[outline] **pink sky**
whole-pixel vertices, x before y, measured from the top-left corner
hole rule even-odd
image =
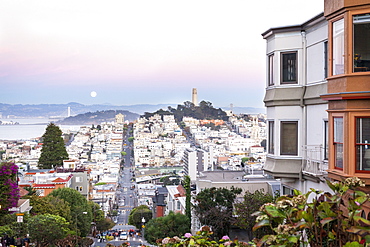
[[[2,2],[0,21],[0,103],[16,104],[61,103],[76,102],[86,104],[110,103],[117,105],[172,103],[177,104],[191,99],[191,88],[198,88],[199,99],[210,101],[216,106],[226,106],[232,103],[236,106],[263,107],[263,98],[265,85],[265,43],[260,34],[271,27],[300,24],[323,11],[323,0],[306,1],[302,0],[233,1],[207,0],[176,1],[172,0],[116,1],[59,1],[39,0],[21,1],[13,0]],[[90,91],[97,91],[97,98],[90,97]]]

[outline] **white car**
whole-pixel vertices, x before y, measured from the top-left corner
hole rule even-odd
[[[125,232],[123,232],[121,233],[119,238],[121,239],[119,240],[127,240],[128,238],[128,234]]]

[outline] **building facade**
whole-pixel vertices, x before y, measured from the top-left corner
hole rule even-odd
[[[276,178],[281,178],[283,195],[294,189],[306,191],[310,188],[325,189],[325,178],[340,181],[346,178],[355,176],[360,178],[370,185],[370,148],[368,144],[370,139],[370,0],[325,0],[324,12],[301,25],[270,29],[262,34],[267,43],[267,83],[264,101],[267,108],[268,127],[267,156],[265,171]]]

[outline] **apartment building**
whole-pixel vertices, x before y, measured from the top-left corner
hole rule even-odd
[[[368,144],[370,136],[370,0],[324,0],[324,12],[301,25],[270,29],[262,34],[267,43],[267,84],[264,101],[267,108],[268,128],[267,155],[265,171],[276,178],[282,178],[282,193],[289,193],[290,189],[296,188],[306,192],[311,187],[325,190],[324,178],[340,181],[348,177],[356,176],[366,181],[366,186],[364,190],[368,192],[370,188],[370,148]],[[366,208],[364,212],[368,214],[370,210]]]
[[[261,34],[266,41],[267,82],[264,102],[267,109],[267,125],[268,133],[266,162],[264,168],[265,172],[275,178],[281,179],[281,194],[290,194],[294,188],[303,191],[307,191],[311,188],[327,190],[325,179],[327,175],[328,161],[328,116],[327,112],[328,102],[319,97],[327,92],[328,61],[327,57],[328,51],[328,22],[322,13],[300,25],[272,28]]]

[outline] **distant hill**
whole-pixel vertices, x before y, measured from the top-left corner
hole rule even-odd
[[[94,124],[97,125],[102,123],[103,122],[111,122],[115,120],[115,116],[120,113],[124,115],[125,116],[125,120],[132,121],[133,121],[139,118],[139,114],[128,112],[130,111],[116,110],[104,110],[106,111],[87,112],[89,113],[80,114],[63,119],[56,122],[57,124],[74,125],[90,125]]]
[[[69,106],[71,110],[71,115],[83,114],[83,113],[99,111],[110,110],[123,110],[142,115],[146,112],[154,112],[160,109],[167,110],[169,106],[172,107],[177,107],[177,104],[158,104],[154,105],[148,104],[143,104],[120,106],[111,105],[107,104],[95,105],[84,105],[79,103],[73,102],[65,104],[34,104],[36,105],[26,104],[27,105],[17,104],[13,105],[0,103],[0,115],[2,115],[2,118],[7,118],[8,116],[12,116],[24,118],[49,117],[61,117],[59,118],[67,117],[67,110]],[[249,114],[260,113],[264,113],[266,112],[265,108],[241,107],[234,107],[232,111],[236,114],[244,113]],[[217,108],[221,108],[224,110],[230,110],[230,107],[215,107]]]

